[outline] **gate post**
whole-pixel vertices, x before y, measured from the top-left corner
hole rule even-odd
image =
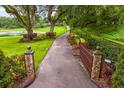
[[[35,79],[35,72],[34,59],[34,53],[31,48],[32,47],[27,47],[27,50],[24,54],[25,60],[25,64],[26,74],[27,78],[31,79],[29,80]]]
[[[91,79],[94,80],[98,80],[100,76],[100,72],[102,63],[102,60],[103,56],[101,50],[100,52],[100,47],[97,47],[95,51],[93,53],[93,62],[91,75]]]

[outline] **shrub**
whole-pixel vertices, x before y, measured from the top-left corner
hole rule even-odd
[[[7,87],[12,87],[15,80],[16,82],[17,78],[20,79],[24,77],[25,72],[24,63],[22,62],[24,62],[21,57],[22,56],[14,56],[10,58],[4,56],[3,52],[1,50],[0,53],[0,87],[4,88]]]
[[[52,38],[56,36],[56,32],[46,32],[46,36],[49,38]]]
[[[37,41],[39,40],[43,40],[47,38],[45,34],[37,34],[39,35],[35,38],[33,39]]]
[[[74,33],[70,33],[67,37],[68,42],[72,45],[77,44],[76,39],[76,35]]]
[[[94,39],[96,38],[91,38],[90,37],[86,38],[87,43],[90,49],[95,49],[96,47],[96,46],[100,45],[98,40]]]
[[[86,43],[86,42],[84,38],[79,38],[79,43]]]
[[[115,71],[112,78],[113,87],[118,88],[124,88],[124,49],[118,56],[118,60],[115,65]]]
[[[33,41],[37,41],[46,39],[46,37],[47,39],[46,34],[38,34],[34,39],[33,37]],[[31,42],[28,38],[24,38],[24,37],[20,39],[19,42]]]
[[[115,62],[116,60],[117,62],[117,55],[119,52],[120,47],[117,45],[105,40],[96,38],[89,37],[87,40],[89,47],[89,48],[94,49],[97,47],[95,46],[100,46],[101,48],[102,53],[103,52],[105,58],[110,59],[110,60]]]
[[[97,46],[100,46],[105,58],[109,59],[115,62],[116,60],[117,62],[117,55],[119,52],[120,46],[118,46],[118,45],[111,42],[103,39],[103,38],[97,36],[93,36],[92,34],[87,31],[87,29],[83,29],[83,33],[80,31],[82,30],[79,30],[75,33],[79,34],[80,37],[84,38],[85,39],[87,43],[89,48],[94,50]],[[80,34],[78,33],[82,33]]]
[[[23,34],[23,37],[28,39],[30,37],[34,38],[37,37],[37,33],[34,33],[30,34]]]
[[[19,42],[23,42],[21,43],[25,42],[29,42],[31,41],[27,38],[21,37],[23,38],[20,38]]]
[[[10,87],[12,82],[12,79],[10,71],[11,66],[9,62],[8,61],[9,59],[5,57],[2,51],[0,51],[0,87],[4,87],[2,88],[6,87]]]
[[[13,74],[13,79],[15,80],[22,79],[25,75],[25,70],[24,57],[23,55],[15,55],[14,57],[13,55],[9,61],[10,62],[12,66],[11,67],[11,71]]]

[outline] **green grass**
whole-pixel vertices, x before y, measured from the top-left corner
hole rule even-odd
[[[18,54],[22,54],[26,51],[26,47],[29,46],[31,46],[34,51],[35,51],[34,55],[35,61],[35,65],[37,69],[38,67],[38,66],[41,62],[45,55],[46,55],[47,51],[54,41],[56,39],[48,39],[44,40],[31,43],[20,43],[19,40],[21,37],[22,36],[7,36],[5,37],[0,37],[0,43],[1,41],[0,46],[0,50],[2,50],[6,56],[10,56],[8,57]],[[66,32],[66,31],[65,27],[55,27],[55,31],[57,35],[56,37],[60,36],[61,35]],[[46,29],[48,29],[47,27]]]
[[[0,27],[0,32],[5,32],[18,31],[25,31],[25,29],[23,28],[15,28],[11,29],[7,28],[9,29],[1,28]]]
[[[116,27],[118,26],[115,26],[111,27],[113,26],[102,28],[102,29],[101,33],[97,34],[103,37],[116,40],[120,39],[124,39],[124,25],[122,25],[120,26]],[[106,30],[106,34],[105,32]]]
[[[85,31],[89,31],[86,33],[88,33],[93,36],[96,37],[94,36],[99,37],[112,42],[120,45],[124,45],[124,25],[119,25],[121,26],[114,25],[108,26],[102,25],[104,26],[94,27],[95,28],[86,27],[82,29],[75,29],[78,31],[80,32],[78,33],[82,32],[80,33],[85,33]]]
[[[118,44],[123,45],[124,45],[124,25],[120,25],[122,26],[115,26],[105,27],[101,29],[101,33],[98,34],[98,36],[105,38],[105,39]],[[96,31],[95,30],[95,32],[96,32]],[[105,33],[105,31],[106,31],[106,32]],[[97,34],[96,33],[96,35],[97,35]]]
[[[16,31],[20,31],[21,32],[26,31],[25,28],[18,28],[10,29],[0,28],[0,32],[7,32]],[[35,28],[32,30],[37,31],[41,31],[46,32],[50,31],[50,27],[45,27],[41,28]],[[56,26],[55,28],[56,32],[58,30],[60,30],[64,28],[61,26]]]

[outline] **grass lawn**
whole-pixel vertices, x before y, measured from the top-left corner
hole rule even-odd
[[[117,43],[121,45],[124,45],[124,25],[120,25],[120,26],[106,27],[102,29],[101,33],[98,34],[99,36],[105,38],[105,39],[115,43]],[[106,30],[106,33],[104,33],[105,32]],[[103,30],[103,33],[102,32]],[[107,34],[107,32],[108,32],[108,33]]]
[[[0,32],[6,32],[17,31],[21,31],[19,32],[27,31],[23,28],[19,28],[9,29],[0,28]],[[50,31],[50,27],[45,27],[41,28],[35,28],[32,30],[37,31],[41,31],[46,32]],[[61,26],[56,26],[55,29],[56,31],[64,28]]]
[[[20,43],[18,42],[21,37],[22,36],[8,36],[4,37],[0,37],[0,43],[1,41],[0,46],[0,50],[1,50],[3,51],[5,55],[10,57],[10,56],[18,54],[22,54],[26,51],[26,47],[29,46],[33,47],[32,48],[35,52],[34,56],[35,60],[35,65],[37,69],[38,67],[38,66],[41,62],[45,55],[46,55],[47,51],[52,44],[55,39],[48,39],[44,40],[31,43]],[[61,35],[66,32],[66,28],[64,27],[55,27],[55,31],[57,35],[57,37]],[[49,30],[48,26],[47,28],[43,28],[47,30],[45,31],[49,31]]]
[[[92,29],[93,28],[86,28],[88,27],[81,29],[75,29],[80,32],[81,30],[83,34],[85,30],[86,31],[87,29],[88,32],[87,33],[91,34],[92,36],[101,37],[99,38],[104,38],[106,40],[110,41],[114,43],[116,43],[120,45],[124,45],[124,25],[118,26],[112,25],[114,26],[106,26],[96,27]]]

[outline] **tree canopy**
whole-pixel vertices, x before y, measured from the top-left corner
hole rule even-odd
[[[65,12],[66,11],[62,10],[63,9],[59,6],[55,5],[48,5],[44,6],[43,5],[39,6],[39,11],[41,16],[45,18],[47,18],[47,19],[50,24],[51,28],[50,27],[50,32],[53,32],[54,31],[54,27],[57,22],[58,20],[59,22],[59,20]]]
[[[32,29],[36,21],[37,15],[36,16],[37,8],[35,5],[24,5],[18,6],[20,5],[13,5],[15,6],[11,5],[3,5],[3,6],[5,9],[7,13],[9,13],[17,18],[17,19],[25,28],[27,30],[29,39],[33,39],[31,33],[32,35],[33,31]]]
[[[98,26],[106,24],[119,24],[123,23],[124,16],[123,12],[124,14],[124,7],[122,6],[113,6],[101,5],[103,6],[98,5],[94,6],[90,5],[85,5],[87,6],[61,6],[63,9],[64,10],[66,11],[64,15],[64,20],[69,24],[75,27],[75,26],[84,27],[89,25],[92,26],[96,25]]]

